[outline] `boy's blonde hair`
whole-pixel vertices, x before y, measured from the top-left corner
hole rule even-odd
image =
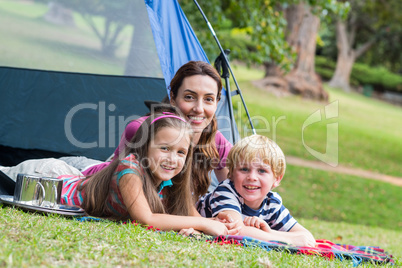
[[[229,177],[233,172],[235,166],[240,165],[244,163],[251,163],[258,158],[262,159],[263,163],[267,164],[270,166],[275,178],[282,178],[285,172],[286,167],[286,163],[284,154],[279,146],[275,142],[264,136],[258,135],[252,135],[242,139],[237,143],[233,147],[230,151],[228,155],[226,165],[229,170]]]

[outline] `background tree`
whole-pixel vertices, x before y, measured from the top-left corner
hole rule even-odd
[[[101,42],[101,52],[108,57],[113,57],[117,48],[120,46],[119,39],[119,35],[130,20],[129,7],[133,7],[136,1],[124,0],[117,1],[99,0],[88,0],[84,1],[76,0],[54,0],[50,2],[49,6],[63,6],[79,13],[97,36]],[[94,21],[97,16],[104,18],[104,22],[101,26]]]
[[[202,7],[218,35],[225,32],[225,27],[244,29],[245,39],[253,42],[253,46],[242,46],[239,51],[229,37],[230,43],[222,42],[222,47],[234,50],[236,58],[249,62],[264,64],[266,71],[266,76],[282,76],[281,70],[288,71],[292,69],[291,73],[298,82],[294,83],[293,78],[288,81],[291,87],[302,82],[306,87],[317,88],[320,93],[322,88],[314,72],[314,62],[315,40],[319,25],[319,19],[312,14],[337,13],[344,8],[343,3],[321,0],[297,1],[276,1],[256,0],[232,1],[226,0],[222,1],[212,0],[201,3]],[[199,36],[204,47],[206,43],[213,44],[213,40],[206,41],[204,29],[208,29],[202,19],[194,19],[197,14],[192,0],[182,0],[181,4],[186,14],[190,14],[189,20],[197,32],[202,32]],[[284,11],[296,4],[296,11],[302,12],[298,15],[299,21],[293,20],[289,23],[293,26],[285,31],[287,23]],[[325,94],[318,93],[316,98],[325,99]],[[300,89],[290,88],[290,92],[300,93]],[[303,92],[313,92],[308,89]],[[313,22],[314,27],[308,25]],[[294,17],[288,15],[289,19]],[[304,21],[305,26],[301,26]]]
[[[396,0],[382,1],[370,0],[366,1],[350,0],[351,10],[346,20],[339,18],[336,22],[336,45],[338,50],[337,61],[335,72],[329,83],[330,86],[341,88],[346,91],[350,91],[350,77],[355,61],[371,48],[376,48],[372,54],[372,61],[368,63],[377,65],[380,62],[388,61],[388,66],[394,69],[400,68],[401,58],[400,52],[402,28],[402,20],[399,13],[402,7],[401,1]]]

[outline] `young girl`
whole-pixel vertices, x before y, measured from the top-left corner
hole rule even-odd
[[[128,219],[135,220],[142,224],[151,225],[162,230],[169,230],[194,229],[212,235],[222,235],[230,233],[225,225],[221,222],[200,217],[194,207],[192,200],[190,176],[191,172],[192,150],[191,142],[192,136],[191,126],[182,118],[175,113],[153,113],[142,124],[120,157],[114,159],[112,163],[98,173],[83,179],[79,177],[64,178],[62,194],[62,204],[77,205],[83,208],[89,215],[117,219]]]

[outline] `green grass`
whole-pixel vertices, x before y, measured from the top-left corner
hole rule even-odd
[[[80,267],[84,266],[101,267],[131,266],[154,267],[187,267],[191,266],[206,267],[264,267],[268,259],[276,267],[352,267],[351,262],[335,260],[329,261],[320,257],[294,255],[281,252],[267,252],[259,248],[246,248],[230,245],[223,246],[181,237],[171,233],[158,234],[130,224],[122,224],[111,222],[81,222],[57,216],[45,216],[29,213],[3,206],[0,210],[0,266],[5,267]],[[325,238],[342,243],[363,243],[367,245],[378,245],[385,248],[396,256],[401,256],[402,252],[399,242],[402,238],[401,232],[378,228],[340,223],[329,223],[324,221],[302,220],[301,223],[308,228],[316,230],[315,238]],[[397,264],[401,264],[401,259],[396,258]],[[364,265],[363,267],[372,267],[372,265]]]
[[[275,140],[284,151],[285,155],[297,156],[309,160],[318,160],[306,150],[307,146],[321,153],[325,153],[327,136],[327,123],[333,123],[338,124],[338,156],[339,164],[394,176],[402,177],[402,171],[400,167],[402,160],[402,108],[355,93],[346,93],[326,87],[330,96],[329,103],[337,101],[339,106],[338,116],[331,119],[325,119],[324,107],[329,104],[303,99],[297,96],[278,98],[271,94],[253,86],[250,81],[263,78],[263,70],[251,70],[244,67],[238,66],[233,70],[238,81],[250,114],[253,120],[257,133],[267,136]],[[249,135],[251,132],[238,96],[233,99],[236,107],[240,107],[241,116],[237,116],[238,125],[242,136]],[[303,129],[303,125],[310,116],[319,109],[324,119]],[[305,146],[303,145],[302,132],[304,136]],[[235,85],[231,85],[233,91]]]
[[[280,186],[274,190],[280,193],[286,206],[296,218],[316,219],[334,222],[342,222],[356,224],[361,224],[371,226],[376,226],[387,229],[402,230],[402,201],[401,188],[391,184],[369,179],[366,179],[348,175],[288,165],[287,170]]]

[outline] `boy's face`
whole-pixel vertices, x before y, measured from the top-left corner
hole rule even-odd
[[[270,166],[262,162],[262,161],[259,157],[255,157],[252,162],[247,162],[240,160],[234,168],[230,178],[233,182],[236,190],[244,199],[245,204],[251,208],[256,209],[260,208],[262,202],[270,190],[278,186],[281,180],[276,178],[275,178]]]

